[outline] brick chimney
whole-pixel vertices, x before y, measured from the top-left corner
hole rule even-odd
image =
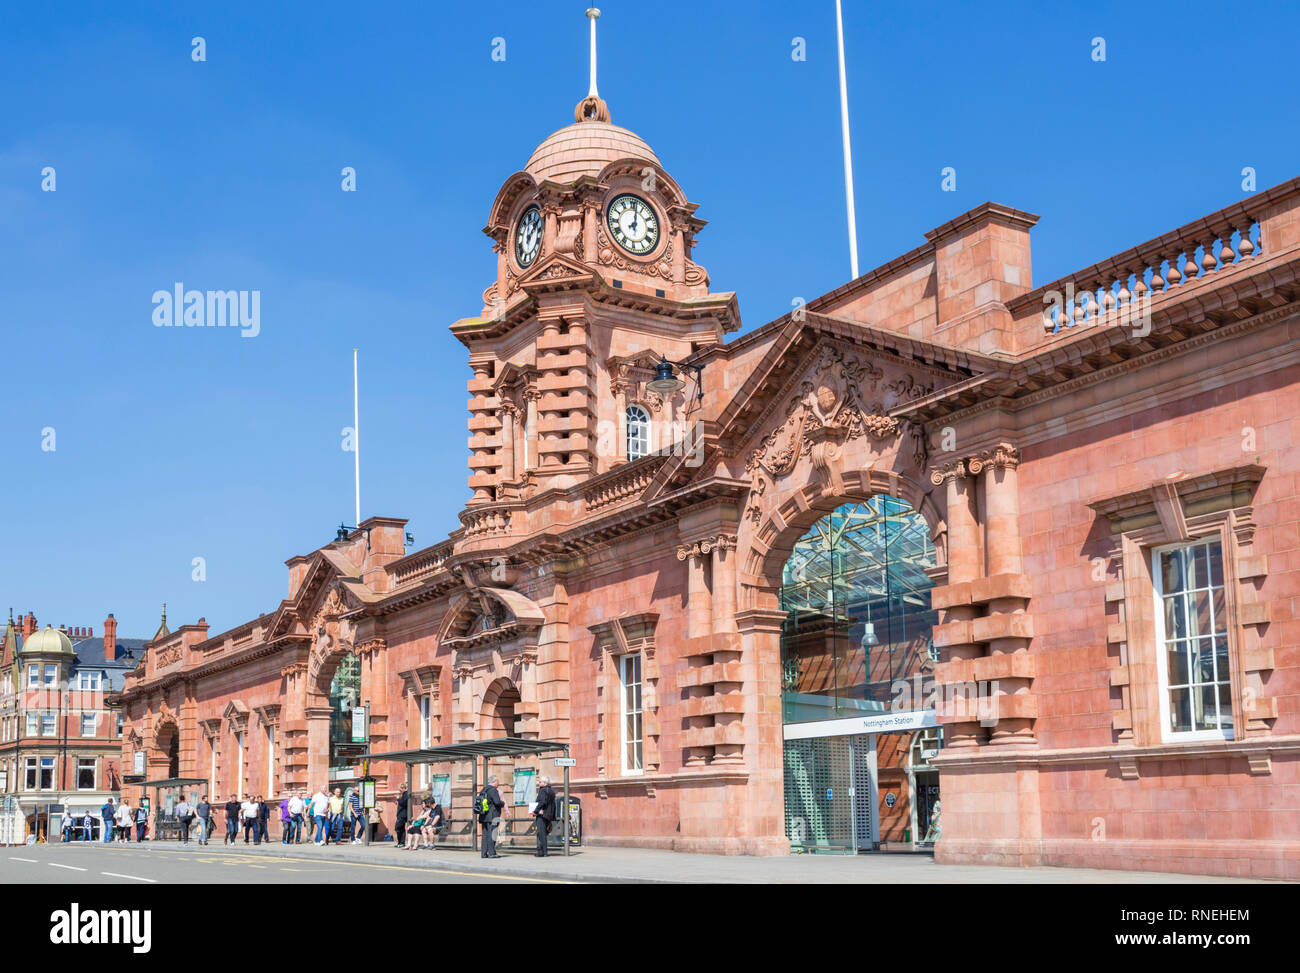
[[[29,612],[23,619],[22,624],[22,631],[24,642],[36,632],[37,628],[37,620],[33,613]]]
[[[113,661],[116,657],[116,631],[117,623],[113,614],[111,612],[104,622],[104,656],[106,661]]]

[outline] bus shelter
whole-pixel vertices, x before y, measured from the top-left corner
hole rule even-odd
[[[151,800],[150,811],[153,815],[153,837],[159,839],[176,837],[179,830],[179,822],[176,818],[174,808],[183,796],[193,807],[201,799],[206,799],[209,783],[206,779],[176,777],[143,782],[138,785],[145,797]]]
[[[363,765],[369,768],[372,762],[390,761],[406,764],[407,794],[414,794],[413,769],[416,765],[469,762],[472,770],[471,795],[479,793],[480,763],[484,784],[489,776],[489,761],[498,758],[509,758],[555,754],[563,757],[563,846],[566,857],[570,852],[570,788],[569,744],[552,741],[533,740],[513,737],[493,739],[384,753],[366,753],[363,757]],[[479,845],[478,815],[471,813],[471,848]],[[366,843],[369,844],[369,829],[366,828]]]

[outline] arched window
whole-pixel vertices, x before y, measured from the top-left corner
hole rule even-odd
[[[636,405],[626,408],[626,455],[629,462],[649,454],[650,450],[650,418],[646,410]]]

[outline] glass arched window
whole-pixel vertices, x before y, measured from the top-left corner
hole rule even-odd
[[[646,410],[639,406],[631,406],[626,409],[626,454],[628,462],[650,454],[650,417]]]
[[[329,696],[330,712],[330,768],[341,767],[353,749],[351,733],[352,729],[352,708],[360,704],[361,676],[360,661],[354,653],[349,653],[340,660],[331,683]]]
[[[930,604],[932,581],[926,571],[935,566],[935,554],[926,521],[901,499],[881,494],[864,502],[844,504],[817,521],[795,545],[782,573],[781,606],[788,611],[782,638],[784,723],[794,723],[866,715],[893,709],[919,709],[925,706],[925,691],[917,691],[932,668],[932,629],[938,619]]]

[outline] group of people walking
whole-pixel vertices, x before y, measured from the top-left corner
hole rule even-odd
[[[366,826],[371,828],[372,838],[383,819],[379,808],[363,809],[358,791],[353,789],[346,800],[337,786],[331,793],[322,785],[310,797],[305,790],[289,793],[280,801],[281,845],[299,844],[305,839],[317,845],[362,844]],[[269,842],[268,824],[273,808],[260,794],[241,799],[233,796],[221,806],[219,795],[212,800],[200,796],[192,803],[182,796],[171,811],[177,826],[177,840],[188,845],[192,830],[197,826],[197,844],[206,845],[215,829],[218,810],[225,812],[225,845],[237,844],[242,829],[244,845]],[[436,847],[438,837],[447,823],[447,814],[435,797],[423,798],[413,819],[413,797],[403,783],[398,794],[394,846],[401,851]],[[151,814],[144,804],[134,809],[125,797],[118,805],[110,797],[101,808],[102,841],[129,842],[134,829],[136,841],[144,841],[150,832]],[[481,858],[497,858],[497,833],[509,814],[499,791],[500,779],[494,775],[475,797],[473,810],[481,829]],[[548,777],[541,777],[535,802],[528,809],[536,821],[536,856],[546,857],[548,836],[557,815],[556,795]],[[60,825],[64,841],[92,840],[95,821],[88,810],[81,818],[64,809]]]
[[[60,830],[64,842],[93,840],[96,824],[100,824],[100,837],[103,842],[130,842],[135,831],[135,840],[144,841],[148,828],[149,810],[145,807],[132,808],[125,798],[117,805],[110,796],[101,808],[98,823],[89,810],[80,815],[74,814],[68,808],[63,810],[60,821]]]

